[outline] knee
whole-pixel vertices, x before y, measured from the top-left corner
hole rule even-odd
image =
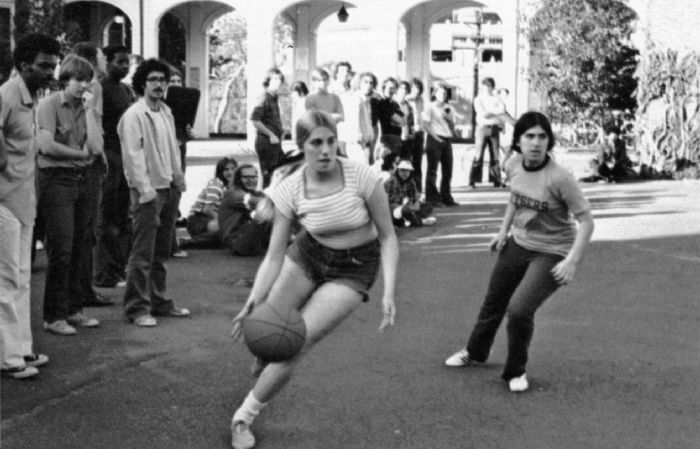
[[[530,312],[520,307],[515,306],[511,306],[507,309],[506,313],[508,320],[508,326],[528,326],[532,325],[533,320],[533,316]]]

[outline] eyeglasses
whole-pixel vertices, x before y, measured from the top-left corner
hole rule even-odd
[[[168,80],[164,77],[150,77],[146,78],[147,83],[148,82],[155,83],[164,83]]]

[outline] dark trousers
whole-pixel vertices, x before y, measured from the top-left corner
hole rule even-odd
[[[408,221],[411,226],[417,227],[423,225],[422,219],[427,218],[433,212],[433,207],[428,203],[421,203],[418,210],[414,210],[409,207],[409,205],[405,205],[401,207],[402,218],[400,219],[393,218],[393,224],[400,227],[404,225],[404,220]]]
[[[239,256],[256,256],[262,254],[268,247],[271,231],[271,223],[259,223],[255,221],[251,221],[240,226],[238,230],[227,238],[224,243],[231,252],[232,255]]]
[[[273,168],[279,164],[284,159],[284,153],[282,149],[281,143],[276,144],[272,144],[267,135],[257,134],[255,141],[255,149],[261,169],[261,173],[263,180],[263,188],[269,186]]]
[[[90,224],[95,215],[97,196],[95,176],[100,176],[94,167],[76,168],[56,168],[39,169],[39,210],[42,215],[45,227],[45,245],[47,257],[47,266],[44,299],[44,321],[49,323],[67,318],[68,316],[81,311],[85,293],[85,269],[90,266],[92,245],[86,244],[92,240]]]
[[[451,192],[451,182],[453,167],[453,155],[451,142],[449,138],[443,138],[443,142],[439,142],[429,135],[428,135],[426,143],[427,171],[425,186],[426,201],[434,203],[441,202],[449,204],[454,202]],[[441,181],[439,193],[436,185],[438,163],[441,167]]]
[[[489,181],[494,183],[495,186],[500,186],[501,182],[499,161],[500,143],[500,126],[481,126],[477,128],[475,135],[475,148],[477,152],[473,161],[469,179],[469,185],[473,186],[482,179],[482,170],[485,151],[488,146],[490,159],[489,168]]]
[[[516,243],[511,236],[501,251],[492,272],[487,293],[467,345],[468,352],[475,361],[483,362],[487,359],[497,331],[505,315],[507,314],[508,355],[502,376],[503,380],[509,380],[525,373],[529,346],[534,330],[534,314],[547,298],[553,294],[559,286],[550,271],[564,257],[557,255],[527,250]]]
[[[131,235],[129,219],[129,212],[130,192],[124,175],[120,155],[119,159],[110,157],[109,171],[103,183],[102,190],[102,199],[99,211],[97,239],[97,244],[95,250],[95,285],[113,285],[125,277],[125,270],[129,254]]]
[[[99,218],[99,212],[102,199],[102,187],[105,176],[105,165],[101,162],[97,162],[91,166],[87,178],[88,187],[95,199],[88,221],[84,244],[86,252],[86,256],[80,259],[83,264],[80,270],[80,282],[81,297],[83,301],[93,301],[96,297],[96,293],[93,288],[94,272],[94,251],[97,240],[97,234]]]
[[[133,226],[133,237],[131,250],[126,270],[126,287],[124,295],[124,315],[131,320],[151,312],[165,313],[174,307],[172,300],[165,300],[166,284],[166,274],[165,263],[170,256],[172,232],[176,214],[171,197],[171,189],[157,189],[157,195],[155,199],[143,204],[139,203],[139,194],[135,189],[131,189],[131,214]]]
[[[409,142],[410,142],[408,156],[414,168],[413,175],[419,192],[422,192],[422,162],[424,151],[425,136],[423,131],[417,131]]]

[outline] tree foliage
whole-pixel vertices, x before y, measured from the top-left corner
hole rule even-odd
[[[634,109],[635,104],[633,93],[636,86],[633,75],[637,62],[638,52],[629,46],[629,38],[636,20],[636,13],[620,1],[600,0],[543,0],[541,9],[529,21],[526,27],[537,62],[530,73],[535,89],[546,95],[547,111],[554,121],[569,123],[591,120],[601,124],[610,108]]]
[[[74,38],[79,34],[75,24],[67,27],[64,12],[64,0],[16,0],[15,5],[14,23],[15,27],[14,32],[16,41],[20,39],[27,34],[39,32],[44,33],[56,38],[61,42],[64,52],[70,49],[73,43]]]
[[[698,162],[700,162],[700,54],[696,52],[681,54],[675,50],[655,48],[651,43],[636,73],[639,83],[637,98],[639,105],[636,125],[640,163],[653,175],[672,175],[676,177],[698,177]]]

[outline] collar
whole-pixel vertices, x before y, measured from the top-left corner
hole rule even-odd
[[[23,79],[20,75],[17,75],[15,82],[17,88],[21,96],[22,102],[25,106],[32,106],[36,98],[37,97],[32,95]]]
[[[539,165],[534,167],[527,167],[524,163],[524,158],[522,161],[522,166],[525,171],[529,172],[533,172],[538,171],[544,168],[548,163],[550,159],[549,154],[546,154],[545,158],[542,164]]]
[[[62,89],[60,92],[61,106],[66,105],[71,108],[72,108],[76,107],[73,105],[77,104],[78,105],[76,109],[83,109],[84,107],[83,103],[82,101],[75,103],[70,101],[65,94],[65,93]]]

